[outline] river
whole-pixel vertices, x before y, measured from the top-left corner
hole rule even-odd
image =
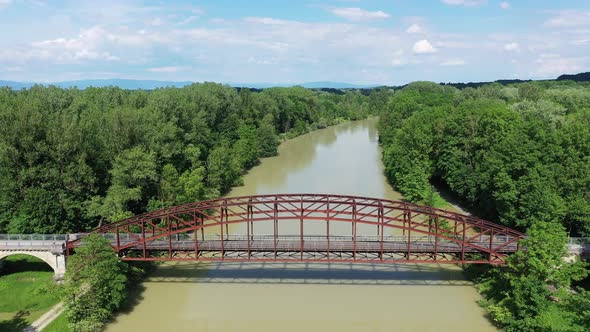
[[[338,263],[333,264],[291,263],[175,263],[161,266],[144,283],[144,291],[131,311],[119,315],[107,328],[106,332],[133,331],[240,331],[244,332],[289,331],[498,331],[485,317],[485,313],[477,304],[479,296],[471,283],[465,280],[460,269],[455,266],[402,264],[391,265]],[[378,143],[377,118],[338,125],[316,131],[285,142],[279,147],[279,156],[265,159],[244,176],[244,186],[234,188],[228,196],[276,193],[331,193],[399,199],[401,195],[394,191],[384,178]]]

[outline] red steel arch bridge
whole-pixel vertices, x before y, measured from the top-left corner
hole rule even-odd
[[[322,194],[274,194],[223,198],[197,202],[167,208],[139,215],[100,227],[93,231],[109,239],[114,249],[123,260],[150,261],[264,261],[285,262],[298,261],[321,262],[419,263],[484,264],[505,264],[506,256],[520,249],[519,242],[526,235],[512,229],[466,215],[400,201],[354,196]],[[66,242],[66,254],[72,254],[86,235],[82,234]]]

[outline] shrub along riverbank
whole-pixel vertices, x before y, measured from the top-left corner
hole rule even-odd
[[[587,331],[590,303],[587,292],[581,290],[577,293],[568,292],[571,281],[582,278],[588,272],[578,265],[569,265],[562,260],[566,236],[590,236],[590,86],[585,83],[563,82],[536,82],[503,86],[495,84],[461,90],[428,82],[415,82],[394,94],[381,114],[379,130],[386,175],[391,182],[408,200],[432,205],[440,200],[431,183],[441,182],[471,210],[479,216],[529,233],[528,251],[514,256],[506,268],[469,268],[468,273],[479,285],[480,290],[487,300],[482,303],[498,325],[513,331]]]
[[[62,294],[65,305],[65,319],[70,330],[80,332],[101,331],[105,323],[110,319],[112,314],[122,308],[129,300],[128,293],[139,285],[146,272],[145,268],[122,261],[114,255],[109,241],[100,235],[92,234],[85,238],[82,245],[76,249],[76,254],[71,256],[69,261]]]

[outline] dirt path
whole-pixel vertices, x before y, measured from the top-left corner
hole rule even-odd
[[[37,332],[41,331],[49,324],[59,316],[64,310],[64,305],[62,301],[56,305],[43,315],[35,321],[28,327],[23,330],[23,332]]]

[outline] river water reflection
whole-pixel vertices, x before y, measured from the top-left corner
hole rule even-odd
[[[331,264],[291,263],[180,263],[161,266],[144,284],[145,288],[139,303],[128,313],[122,314],[107,328],[107,332],[134,331],[332,331],[497,331],[484,316],[484,311],[476,304],[479,297],[472,285],[465,280],[460,270],[454,266],[426,265],[391,265],[339,263]],[[375,118],[318,130],[283,143],[279,149],[279,156],[265,159],[244,177],[244,186],[233,189],[229,196],[280,193],[331,193],[399,199],[400,195],[391,188],[383,175]]]

